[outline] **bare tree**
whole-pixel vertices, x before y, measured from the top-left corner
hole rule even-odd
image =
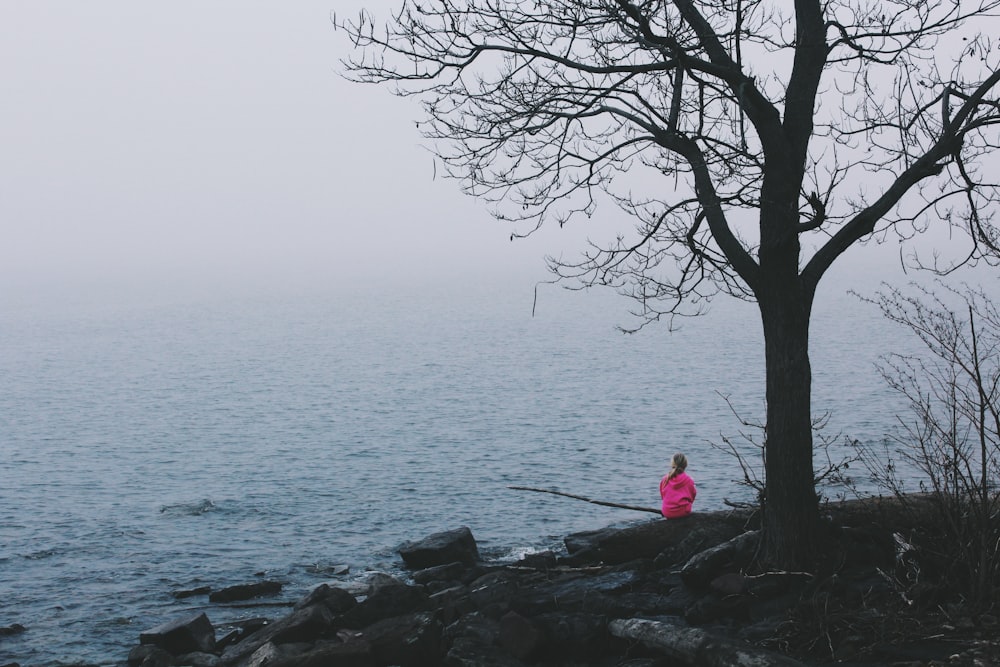
[[[952,261],[973,263],[997,251],[997,234],[989,215],[998,191],[981,173],[982,159],[996,147],[1000,112],[1000,54],[986,34],[1000,34],[996,17],[1000,0],[794,0],[405,0],[384,27],[368,14],[333,21],[358,47],[346,73],[356,81],[394,84],[396,93],[420,99],[425,115],[419,124],[448,172],[471,194],[491,201],[496,218],[513,224],[516,237],[550,222],[562,225],[611,205],[629,216],[605,215],[609,225],[632,221],[572,261],[548,260],[556,277],[578,285],[610,285],[636,300],[641,323],[690,312],[719,292],[758,302],[764,332],[766,369],[765,555],[774,566],[807,564],[818,541],[819,515],[813,480],[809,322],[816,285],[836,259],[856,243],[881,238],[892,229],[904,238],[932,226],[949,226],[963,242]],[[953,267],[936,256],[915,259],[941,272]]]
[[[881,371],[889,386],[902,394],[911,406],[911,419],[900,418],[897,455],[923,475],[919,487],[928,492],[944,535],[943,545],[933,550],[942,554],[944,580],[974,604],[994,605],[1000,568],[1000,374],[1000,308],[980,289],[948,290],[947,299],[920,287],[916,297],[892,288],[879,294],[875,302],[886,317],[908,328],[923,344],[925,355],[890,354],[882,360]],[[868,451],[866,461],[876,481],[908,503],[892,459]]]

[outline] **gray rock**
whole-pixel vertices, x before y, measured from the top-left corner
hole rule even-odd
[[[335,617],[321,605],[314,605],[293,612],[289,615],[261,627],[243,640],[226,648],[221,657],[221,664],[226,665],[237,664],[258,650],[267,643],[288,644],[315,640],[335,631]]]
[[[694,587],[703,587],[726,570],[737,569],[744,569],[740,566],[750,561],[759,541],[760,531],[748,531],[723,543],[694,555],[687,562],[681,570],[681,577],[687,585]]]
[[[396,580],[382,580],[373,585],[372,591],[367,598],[341,615],[338,619],[339,627],[354,629],[363,628],[383,619],[424,610],[428,608],[429,596],[423,588],[418,586],[410,586]]]
[[[219,662],[219,657],[210,653],[198,652],[194,652],[177,657],[176,662],[179,665],[183,665],[186,667],[216,667]]]
[[[9,626],[0,627],[0,637],[11,636],[23,633],[27,630],[23,625],[16,623]]]
[[[412,578],[415,583],[425,585],[431,582],[439,581],[454,582],[460,581],[467,570],[467,566],[459,562],[453,562],[445,564],[431,567],[416,571],[412,574]]]
[[[373,655],[370,644],[364,638],[353,638],[347,641],[327,641],[319,642],[309,650],[292,656],[280,657],[269,663],[266,667],[376,667],[377,663]]]
[[[174,620],[140,633],[140,643],[153,645],[163,649],[173,655],[179,655],[195,652],[212,652],[215,648],[215,633],[214,629],[205,612]]]
[[[357,604],[357,600],[354,596],[340,588],[332,587],[325,583],[314,589],[296,604],[294,608],[296,610],[317,604],[321,604],[333,614],[342,614]]]
[[[479,561],[478,549],[474,538],[469,527],[464,526],[454,530],[436,533],[416,542],[407,542],[399,547],[399,552],[405,564],[412,569],[423,569],[455,562],[471,565]]]
[[[499,643],[508,653],[521,660],[527,660],[539,652],[543,642],[543,636],[533,623],[516,612],[509,612],[500,619]]]
[[[209,595],[209,601],[217,603],[221,603],[247,600],[259,597],[272,596],[278,594],[282,590],[283,584],[277,581],[264,581],[230,586],[214,592]]]
[[[525,663],[498,650],[496,646],[485,642],[474,636],[464,636],[456,639],[452,644],[446,656],[444,664],[448,667],[527,667]]]
[[[385,619],[365,628],[362,635],[370,644],[377,664],[419,667],[426,665],[440,664],[443,657],[442,628],[440,621],[432,614],[426,612]]]

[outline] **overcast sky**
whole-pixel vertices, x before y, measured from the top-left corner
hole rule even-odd
[[[488,216],[484,205],[461,194],[456,182],[434,177],[433,161],[415,127],[417,107],[380,88],[349,83],[338,76],[339,60],[350,49],[345,34],[333,31],[329,14],[350,15],[363,4],[384,16],[397,0],[297,0],[293,2],[175,0],[171,2],[12,0],[0,4],[0,227],[0,289],[15,289],[46,281],[70,285],[150,280],[184,283],[262,281],[357,283],[375,280],[494,280],[530,287],[545,276],[543,255],[578,246],[585,233],[551,230],[536,238],[510,244],[508,231]]]
[[[542,255],[557,248],[538,241],[510,244],[507,231],[491,220],[482,205],[460,193],[454,181],[434,178],[433,161],[415,127],[416,107],[379,88],[348,83],[338,76],[338,59],[349,51],[346,36],[333,31],[330,12],[353,13],[359,5],[393,7],[395,0],[199,1],[157,3],[111,0],[84,2],[0,2],[0,81],[4,102],[0,107],[0,226],[0,278],[7,286],[46,282],[165,280],[170,281],[308,280],[352,281],[482,275],[485,281],[523,274],[526,286],[545,276]]]

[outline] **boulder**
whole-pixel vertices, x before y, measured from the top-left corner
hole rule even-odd
[[[9,626],[0,627],[0,637],[11,636],[23,633],[27,630],[23,625],[16,623]]]
[[[704,545],[718,543],[717,536],[724,535],[723,539],[742,533],[746,518],[741,514],[729,512],[693,513],[681,519],[645,521],[625,528],[610,528],[573,534],[564,538],[564,543],[571,556],[579,552],[593,555],[606,564],[619,564],[643,558],[653,559],[669,548],[686,542],[692,550],[702,549]]]
[[[360,629],[386,618],[426,610],[429,604],[429,596],[422,587],[407,585],[397,580],[381,580],[372,586],[372,590],[367,598],[342,614],[337,620],[341,628]]]
[[[177,657],[176,663],[188,667],[217,667],[219,661],[219,657],[211,653],[197,652],[186,654]]]
[[[189,597],[204,595],[209,595],[212,589],[208,586],[202,586],[197,588],[180,590],[172,592],[172,596],[176,599],[185,599]]]
[[[271,641],[275,644],[287,644],[309,642],[314,642],[331,634],[336,628],[334,615],[324,604],[315,604],[295,611],[285,619],[283,626],[271,635]]]
[[[494,646],[499,636],[499,621],[478,612],[473,612],[462,617],[445,628],[443,635],[446,642],[453,643],[461,638],[474,639],[476,644],[487,646]]]
[[[748,531],[714,547],[705,550],[691,557],[681,570],[681,577],[687,585],[694,587],[701,588],[706,586],[726,570],[742,570],[744,565],[749,563],[758,544],[760,531]]]
[[[347,641],[327,641],[319,642],[309,650],[294,655],[278,657],[267,663],[267,667],[376,667],[377,663],[372,653],[371,645],[365,640],[360,638],[353,638]]]
[[[600,656],[609,655],[617,650],[622,656],[628,652],[623,648],[624,643],[611,636],[608,630],[607,617],[603,615],[577,612],[541,614],[531,620],[544,636],[544,656],[563,662],[570,660],[595,664]]]
[[[336,631],[336,617],[322,605],[318,604],[294,611],[289,615],[261,627],[241,641],[226,648],[221,657],[221,664],[228,665],[239,663],[266,644],[271,643],[278,645],[317,640]]]
[[[540,631],[526,618],[515,612],[509,612],[500,619],[499,643],[508,653],[521,660],[527,660],[538,652],[543,642],[543,637]]]
[[[460,582],[467,570],[467,566],[459,562],[453,562],[445,564],[431,567],[416,571],[412,574],[412,578],[415,583],[425,585],[434,582]]]
[[[269,666],[282,659],[296,658],[302,654],[303,650],[298,646],[288,645],[282,646],[269,642],[267,642],[256,650],[242,667],[262,667]]]
[[[161,648],[154,646],[148,655],[142,660],[141,667],[173,667],[177,664],[175,656],[169,652]]]
[[[377,663],[385,665],[398,665],[402,667],[420,667],[424,665],[440,664],[443,657],[442,628],[440,621],[432,614],[424,612],[385,619],[375,623],[363,630],[362,635],[371,646],[372,653]]]
[[[455,562],[472,565],[479,561],[478,548],[470,529],[464,526],[454,530],[436,533],[416,542],[405,542],[398,550],[405,564],[412,569],[423,569]]]
[[[554,611],[571,612],[584,612],[603,614],[627,613],[628,609],[623,607],[615,595],[620,592],[628,592],[638,581],[636,572],[626,570],[621,572],[611,571],[587,575],[579,573],[569,573],[535,582],[528,586],[522,586],[512,595],[510,605],[512,609],[526,616],[532,616],[542,613]]]
[[[476,637],[464,636],[456,639],[448,650],[444,664],[448,667],[526,667],[526,663],[504,653],[491,644],[486,643]]]
[[[470,599],[479,611],[493,618],[498,619],[509,610],[510,601],[520,588],[522,581],[527,578],[520,574],[505,570],[500,570],[486,574],[469,584]]]
[[[297,603],[293,609],[297,610],[318,604],[323,606],[334,614],[342,614],[357,604],[356,598],[348,592],[336,587],[332,587],[324,583],[314,589]]]
[[[476,608],[470,597],[468,587],[461,585],[444,589],[429,596],[430,607],[437,611],[444,624],[450,624],[465,614],[473,612]]]
[[[153,645],[162,649],[173,655],[179,655],[195,652],[212,652],[215,648],[215,631],[205,612],[191,616],[180,618],[140,633],[140,643]]]
[[[212,592],[209,596],[210,602],[220,603],[249,600],[253,598],[276,595],[282,590],[283,584],[277,581],[263,581],[237,585],[224,588],[218,591]]]

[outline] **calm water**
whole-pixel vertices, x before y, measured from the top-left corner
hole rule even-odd
[[[553,545],[564,534],[646,516],[506,488],[512,484],[554,488],[618,502],[656,507],[658,479],[673,451],[687,451],[700,491],[696,509],[719,509],[725,499],[746,499],[735,463],[708,443],[741,430],[719,391],[749,418],[762,415],[762,349],[754,307],[720,299],[711,313],[670,335],[662,325],[625,337],[613,325],[627,321],[625,300],[598,293],[542,292],[537,314],[531,317],[531,287],[519,290],[470,290],[177,299],[10,299],[0,315],[0,624],[22,623],[29,631],[0,641],[0,661],[39,666],[76,661],[104,664],[123,661],[140,631],[198,607],[205,598],[174,601],[172,590],[250,582],[260,573],[286,582],[286,600],[331,577],[324,569],[345,562],[357,577],[367,568],[391,570],[400,566],[394,548],[402,541],[462,525],[470,525],[485,555],[498,559]],[[897,330],[855,299],[831,290],[823,294],[814,319],[815,407],[833,411],[833,429],[864,439],[882,439],[899,404],[871,368]],[[262,610],[206,608],[216,625]]]

